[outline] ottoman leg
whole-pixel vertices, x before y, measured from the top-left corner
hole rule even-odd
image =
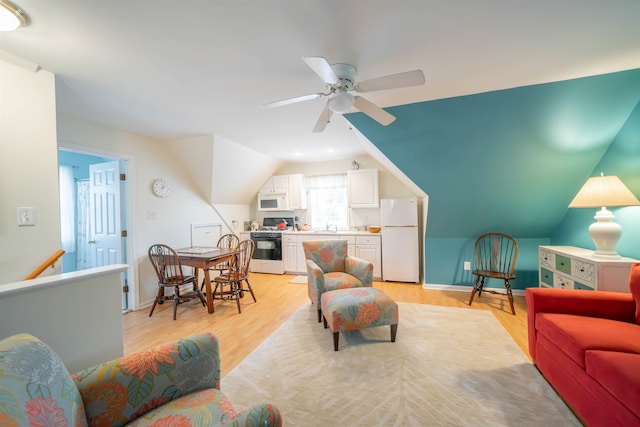
[[[334,351],[338,351],[339,339],[339,332],[334,332],[333,335],[334,347]]]
[[[320,323],[321,322],[322,314],[321,308],[318,308],[318,323]]]
[[[396,325],[390,325],[391,337],[391,342],[395,342],[396,340],[396,336],[398,325],[399,324],[394,324]]]
[[[324,329],[327,329],[328,328],[328,324],[326,319],[327,318],[323,316],[323,321]]]

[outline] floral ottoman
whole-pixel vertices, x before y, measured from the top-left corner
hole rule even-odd
[[[321,306],[325,328],[329,327],[333,333],[334,343],[334,350],[338,352],[340,331],[357,330],[377,326],[390,325],[391,342],[395,342],[398,323],[398,304],[381,291],[372,287],[359,287],[361,288],[341,289],[323,293],[321,299]]]

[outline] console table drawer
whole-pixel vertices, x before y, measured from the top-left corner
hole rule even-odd
[[[629,293],[629,274],[632,263],[640,261],[631,258],[619,257],[606,258],[594,256],[592,250],[569,246],[539,246],[539,260],[538,264],[539,282],[539,287],[550,287],[568,289],[597,290]]]
[[[571,273],[571,258],[561,255],[556,255],[555,259],[556,261],[556,270],[557,270],[570,275]]]
[[[553,277],[553,273],[545,268],[541,268],[540,279],[541,282],[546,284],[550,286],[554,285]]]
[[[592,285],[589,287],[593,288],[596,282],[595,269],[595,265],[592,263],[579,260],[574,260],[573,264],[574,270],[572,274],[574,276],[578,279],[587,284]]]

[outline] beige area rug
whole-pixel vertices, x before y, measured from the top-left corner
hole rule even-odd
[[[291,283],[302,284],[307,284],[307,276],[296,276],[287,283]]]
[[[407,303],[399,303],[400,320],[396,342],[391,344],[389,327],[385,326],[340,334],[340,350],[334,353],[331,332],[316,321],[316,306],[306,305],[298,311],[223,379],[221,388],[239,410],[261,402],[271,402],[280,409],[285,426],[581,426],[578,421],[490,312]]]

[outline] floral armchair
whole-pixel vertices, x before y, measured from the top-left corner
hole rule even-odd
[[[270,404],[262,404],[238,413],[220,390],[220,365],[218,340],[213,334],[203,333],[161,345],[145,351],[120,358],[70,375],[57,355],[45,344],[29,334],[15,335],[0,341],[0,426],[173,426],[214,426],[225,425],[237,427],[278,426],[282,424],[279,410]]]
[[[348,244],[347,240],[327,240],[325,241],[309,241],[303,242],[303,248],[305,253],[308,279],[308,294],[312,304],[316,304],[318,308],[318,322],[322,321],[321,305],[320,307],[321,296],[324,292],[341,289],[360,287],[373,287],[373,266],[370,262],[351,256],[347,255]]]

